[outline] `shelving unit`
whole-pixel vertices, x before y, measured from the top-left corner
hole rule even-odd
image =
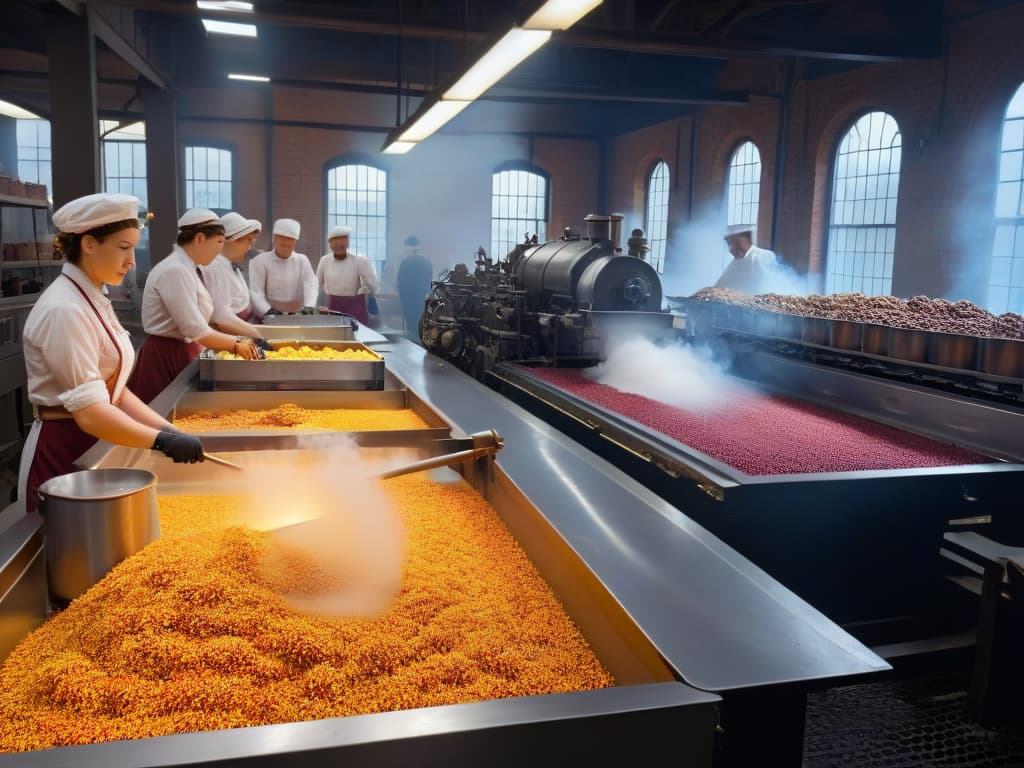
[[[10,482],[15,477],[22,444],[31,418],[31,409],[26,396],[27,386],[21,336],[25,321],[40,293],[60,272],[63,262],[54,259],[42,249],[53,232],[47,200],[0,194],[0,483],[0,503],[6,502],[11,491]],[[1,259],[5,255],[10,255],[11,245],[20,246],[20,258]],[[27,250],[33,251],[34,258],[23,258]]]

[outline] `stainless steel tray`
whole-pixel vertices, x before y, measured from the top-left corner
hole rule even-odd
[[[355,333],[350,325],[346,324],[324,325],[300,324],[261,325],[259,329],[265,339],[272,341],[283,340],[292,340],[305,342],[355,341]]]
[[[199,389],[204,391],[224,390],[384,390],[385,366],[383,360],[270,360],[254,361],[217,359],[213,350],[205,350],[199,357]],[[372,350],[357,342],[343,341],[319,342],[317,345],[341,350],[352,349]]]
[[[303,315],[299,314],[287,314],[285,315],[271,315],[263,319],[263,326],[306,326],[323,327],[346,326],[351,329],[352,319],[348,316],[324,314]]]

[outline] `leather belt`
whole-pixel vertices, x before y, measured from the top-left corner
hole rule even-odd
[[[62,406],[47,406],[35,405],[35,416],[41,420],[51,420],[72,419],[73,415]]]

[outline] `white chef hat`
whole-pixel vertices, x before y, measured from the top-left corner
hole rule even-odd
[[[249,222],[253,227],[253,231],[258,233],[262,231],[263,227],[261,221],[254,219],[250,219]]]
[[[352,232],[352,228],[348,226],[340,225],[330,228],[328,235],[328,240],[338,237],[350,236]]]
[[[96,193],[72,200],[54,212],[52,218],[55,226],[62,232],[80,234],[104,225],[120,221],[138,218],[139,199],[131,195],[119,193]]]
[[[179,229],[188,226],[218,222],[219,224],[219,219],[216,213],[208,209],[195,208],[187,210],[179,219],[178,224]]]
[[[754,229],[751,225],[737,224],[727,226],[724,238],[728,240],[730,238],[738,235],[745,234],[753,238],[753,231]]]
[[[301,226],[299,222],[293,219],[285,218],[275,220],[272,232],[275,235],[279,235],[295,239],[299,238],[301,230]]]
[[[244,217],[237,212],[231,211],[220,217],[220,223],[225,227],[225,239],[229,241],[236,240],[253,232],[257,229],[255,221]]]

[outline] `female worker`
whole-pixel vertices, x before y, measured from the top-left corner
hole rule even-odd
[[[151,270],[144,289],[141,311],[144,330],[149,334],[139,351],[139,358],[128,384],[144,402],[149,402],[169,385],[173,380],[205,347],[220,351],[228,351],[247,359],[257,359],[263,354],[253,339],[242,335],[231,335],[214,330],[210,324],[215,305],[203,283],[204,277],[200,268],[210,264],[220,252],[224,243],[224,227],[212,211],[204,209],[190,209],[179,219],[176,245],[172,253]]]
[[[252,337],[259,345],[262,334],[248,322],[252,316],[250,292],[241,268],[256,238],[259,222],[245,218],[233,211],[221,217],[220,222],[225,228],[224,244],[221,253],[207,266],[201,268],[205,285],[214,302],[212,322],[218,330],[230,333],[238,333]]]
[[[52,214],[59,231],[54,242],[55,252],[67,260],[61,273],[39,298],[29,314],[23,332],[29,398],[37,415],[23,452],[19,477],[19,494],[30,513],[38,504],[35,489],[49,478],[77,470],[73,462],[99,439],[126,446],[158,449],[177,462],[203,461],[204,455],[199,438],[174,431],[173,426],[142,402],[126,385],[135,356],[128,334],[122,327],[102,289],[104,285],[119,286],[134,265],[134,249],[140,238],[137,198],[122,194],[94,194],[72,201]]]

